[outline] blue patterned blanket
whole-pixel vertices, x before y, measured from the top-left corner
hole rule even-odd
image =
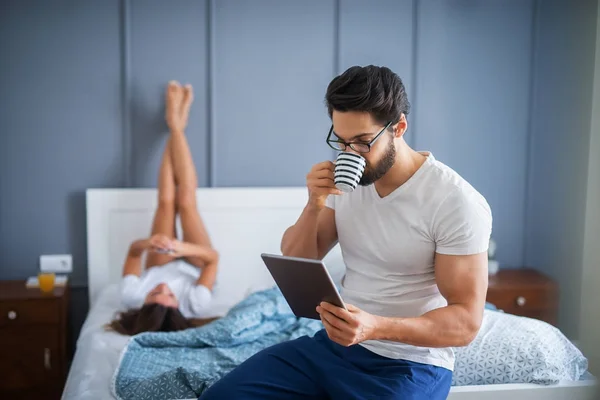
[[[170,399],[196,398],[207,388],[249,357],[261,350],[275,344],[305,335],[311,336],[323,327],[320,321],[295,317],[278,288],[273,288],[253,294],[230,310],[228,314],[220,319],[202,327],[176,332],[166,333],[156,332],[139,334],[131,339],[123,353],[121,360],[113,378],[112,387],[113,395],[122,400],[137,399]]]

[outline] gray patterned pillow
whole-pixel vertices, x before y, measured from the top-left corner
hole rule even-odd
[[[541,321],[485,309],[485,314],[481,328],[475,340],[466,347],[455,348],[456,360],[452,384],[457,386],[514,383],[526,383],[549,384],[564,380],[578,380],[586,371],[589,363],[583,355],[557,328]]]

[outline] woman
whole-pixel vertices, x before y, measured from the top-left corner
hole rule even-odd
[[[121,296],[123,306],[129,309],[119,315],[117,319],[110,323],[110,328],[122,334],[132,335],[146,331],[174,331],[192,327],[192,319],[199,319],[208,315],[218,264],[218,254],[212,247],[206,230],[197,209],[196,199],[197,177],[193,161],[184,132],[187,124],[190,107],[193,100],[193,93],[190,84],[183,87],[178,82],[169,82],[166,95],[166,119],[170,132],[163,155],[158,180],[158,205],[153,220],[152,237],[135,241],[131,244],[123,269]],[[176,240],[176,217],[178,213],[180,218],[183,235],[183,241]],[[142,254],[147,251],[146,268],[142,272]]]

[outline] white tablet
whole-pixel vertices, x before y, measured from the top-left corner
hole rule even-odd
[[[320,320],[320,317],[316,310],[317,305],[324,301],[345,309],[347,309],[324,263],[320,260],[292,257],[262,253],[262,258],[293,312],[296,316]]]

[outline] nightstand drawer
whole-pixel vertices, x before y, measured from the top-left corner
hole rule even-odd
[[[486,300],[505,312],[510,314],[542,320],[556,326],[558,312],[559,288],[555,281],[538,271],[528,268],[510,269],[500,270],[497,274],[490,276]]]
[[[523,315],[528,312],[544,310],[554,308],[557,300],[556,293],[546,288],[504,288],[501,290],[495,290],[491,287],[487,295],[487,301],[506,312],[519,315]]]
[[[35,327],[8,327],[0,329],[0,345],[2,356],[0,360],[0,393],[7,391],[18,391],[31,387],[53,383],[60,377],[60,372],[62,367],[59,349],[59,333],[57,328],[47,327]]]
[[[28,325],[35,324],[57,324],[60,319],[60,311],[58,302],[51,299],[37,299],[33,300],[11,301],[4,301],[0,303],[0,327]]]

